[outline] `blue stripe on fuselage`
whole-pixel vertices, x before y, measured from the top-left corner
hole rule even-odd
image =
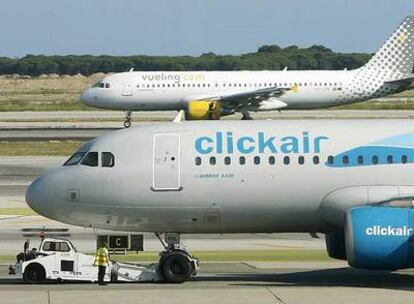
[[[366,166],[384,165],[397,164],[401,164],[403,156],[407,156],[407,163],[414,163],[414,148],[401,147],[381,146],[362,146],[343,152],[335,156],[333,163],[324,162],[327,167],[342,168],[347,167]],[[349,162],[344,164],[343,160],[344,156],[348,156]],[[358,157],[362,156],[363,160],[362,163],[358,163]],[[378,163],[373,162],[373,159],[376,155],[378,158]],[[392,163],[387,158],[392,155]]]

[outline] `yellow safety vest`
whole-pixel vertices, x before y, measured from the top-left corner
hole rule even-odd
[[[102,247],[97,250],[94,265],[97,266],[108,266],[109,261],[108,256],[108,251],[106,248]]]

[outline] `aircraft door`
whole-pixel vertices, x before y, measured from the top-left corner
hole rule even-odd
[[[153,142],[153,182],[152,189],[155,191],[177,191],[181,190],[180,171],[180,135],[176,134],[155,134]]]
[[[133,94],[133,87],[131,79],[129,79],[127,78],[122,81],[121,95],[124,96],[132,96]]]

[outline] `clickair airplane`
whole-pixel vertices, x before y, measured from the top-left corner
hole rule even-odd
[[[27,190],[26,201],[32,209],[45,217],[69,224],[98,229],[165,234],[164,248],[159,263],[162,274],[173,282],[182,282],[189,279],[194,272],[193,258],[180,242],[180,234],[308,232],[325,234],[328,253],[332,258],[348,260],[350,265],[357,268],[394,270],[414,267],[414,208],[414,123],[410,120],[335,120],[216,121],[182,121],[176,118],[176,122],[118,130],[90,141],[73,154],[62,166],[45,174],[32,183]]]
[[[131,111],[144,111],[185,110],[187,120],[215,119],[238,112],[243,113],[243,119],[250,119],[249,111],[259,111],[321,108],[364,101],[404,91],[413,86],[414,78],[413,70],[414,62],[414,16],[408,16],[367,64],[355,70],[329,71],[288,71],[286,68],[282,71],[211,71],[165,72],[161,71],[143,72],[133,71],[114,74],[106,77],[101,81],[81,94],[80,99],[84,104],[95,107],[127,111],[124,124],[128,128],[131,124]]]

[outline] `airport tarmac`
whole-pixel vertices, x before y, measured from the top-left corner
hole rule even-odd
[[[257,263],[253,262],[235,263],[201,263],[198,275],[192,280],[182,284],[150,283],[113,283],[106,286],[100,286],[90,283],[48,283],[37,285],[24,285],[21,279],[11,279],[7,274],[7,266],[0,266],[0,295],[2,304],[17,303],[31,304],[84,303],[182,303],[234,303],[241,304],[248,303],[261,304],[274,303],[283,304],[316,303],[320,304],[329,303],[341,304],[346,303],[359,303],[363,304],[380,303],[412,303],[414,299],[414,270],[394,272],[357,270],[349,268],[342,261],[332,265],[300,263],[283,265],[279,263]]]

